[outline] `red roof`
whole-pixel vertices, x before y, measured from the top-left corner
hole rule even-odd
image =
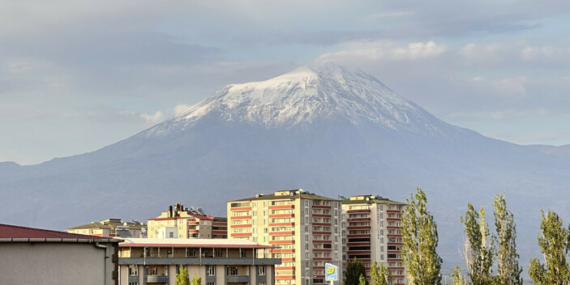
[[[71,239],[101,239],[101,237],[85,235],[77,234],[73,234],[65,232],[33,228],[2,224],[0,224],[0,238],[48,238]]]

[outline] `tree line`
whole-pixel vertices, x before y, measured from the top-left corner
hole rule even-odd
[[[524,284],[521,275],[523,270],[519,263],[519,255],[516,249],[516,226],[513,213],[508,210],[504,194],[494,196],[493,213],[495,220],[495,230],[492,234],[486,221],[486,215],[482,206],[478,211],[468,202],[466,214],[460,218],[466,235],[463,254],[467,272],[462,272],[457,264],[451,271],[452,285],[513,285]],[[416,193],[411,195],[407,202],[407,206],[402,217],[402,246],[401,255],[407,275],[406,282],[410,285],[430,285],[441,284],[442,277],[441,270],[442,259],[437,253],[438,239],[437,225],[427,208],[427,197],[419,187]],[[570,227],[564,227],[562,220],[555,212],[549,210],[546,214],[542,210],[541,232],[538,237],[538,244],[543,255],[543,263],[536,258],[530,261],[528,272],[533,282],[538,285],[557,285],[570,284],[570,266],[567,259],[570,247]],[[376,262],[372,265],[370,284],[365,279],[365,268],[361,262],[355,260],[348,263],[345,273],[344,285],[390,285],[392,281],[391,273],[382,263],[378,266]],[[495,267],[496,273],[492,272]]]

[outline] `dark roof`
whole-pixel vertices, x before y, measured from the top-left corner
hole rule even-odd
[[[355,200],[345,199],[340,202],[343,204],[374,204],[372,203],[381,204],[389,204],[402,205],[406,205],[406,203],[404,203],[387,199],[379,199],[373,198],[369,200]]]
[[[76,234],[71,234],[71,233],[42,229],[17,226],[4,224],[0,224],[0,237],[1,241],[23,241],[26,239],[33,239],[38,242],[42,241],[47,242],[60,240],[61,241],[71,241],[73,240],[77,242],[77,240],[95,240],[104,242],[113,241],[117,241],[112,239],[86,235]]]
[[[294,189],[290,190],[279,190],[274,192],[289,191],[300,191],[293,195],[282,195],[278,196],[274,194],[262,194],[258,196],[253,197],[236,200],[230,201],[231,202],[243,201],[262,200],[267,200],[290,199],[294,199],[301,198],[305,199],[324,200],[337,201],[339,200],[327,197],[318,195],[304,191],[300,192],[301,189]]]

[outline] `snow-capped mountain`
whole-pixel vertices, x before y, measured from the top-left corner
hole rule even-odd
[[[265,81],[228,85],[179,115],[127,139],[90,153],[59,159],[33,166],[20,166],[8,163],[0,163],[0,194],[4,203],[0,210],[0,222],[60,229],[112,217],[146,219],[156,216],[168,204],[179,202],[202,207],[209,213],[224,215],[226,201],[281,189],[301,188],[331,197],[368,193],[403,201],[418,187],[425,190],[439,226],[443,258],[453,261],[461,244],[461,225],[458,217],[464,213],[467,203],[490,206],[495,193],[506,193],[508,208],[513,210],[519,229],[519,247],[523,248],[523,259],[536,252],[536,234],[540,218],[540,209],[554,209],[564,217],[570,214],[567,209],[570,193],[570,160],[547,147],[526,147],[484,137],[475,132],[445,123],[412,102],[396,94],[373,77],[359,70],[353,72],[332,64],[304,66],[284,75]]]
[[[435,131],[448,126],[412,102],[396,94],[376,79],[360,70],[352,72],[332,63],[327,63],[321,66],[303,66],[289,73],[264,81],[229,85],[212,95],[207,99],[187,110],[173,119],[169,127],[182,128],[190,127],[204,117],[216,113],[220,120],[260,125],[269,128],[289,128],[325,120],[344,119],[354,124],[371,123],[390,129],[405,129],[418,132]],[[148,134],[168,134],[169,130],[164,124],[151,129]]]

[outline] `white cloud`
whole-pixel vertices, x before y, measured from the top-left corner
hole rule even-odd
[[[163,113],[160,111],[155,112],[157,113],[152,114],[148,114],[144,113],[140,115],[141,117],[142,118],[146,120],[146,122],[147,122],[153,125],[161,122],[164,121],[165,117]]]
[[[445,53],[448,49],[446,45],[438,44],[432,41],[426,42],[416,42],[405,45],[399,45],[394,42],[381,40],[372,42],[361,41],[349,43],[345,49],[341,51],[322,55],[318,60],[329,61],[333,61],[343,63],[349,63],[355,60],[374,61],[412,61],[438,57]]]
[[[183,112],[189,108],[191,107],[191,105],[183,104],[179,104],[175,106],[174,110],[174,114],[177,115]]]

